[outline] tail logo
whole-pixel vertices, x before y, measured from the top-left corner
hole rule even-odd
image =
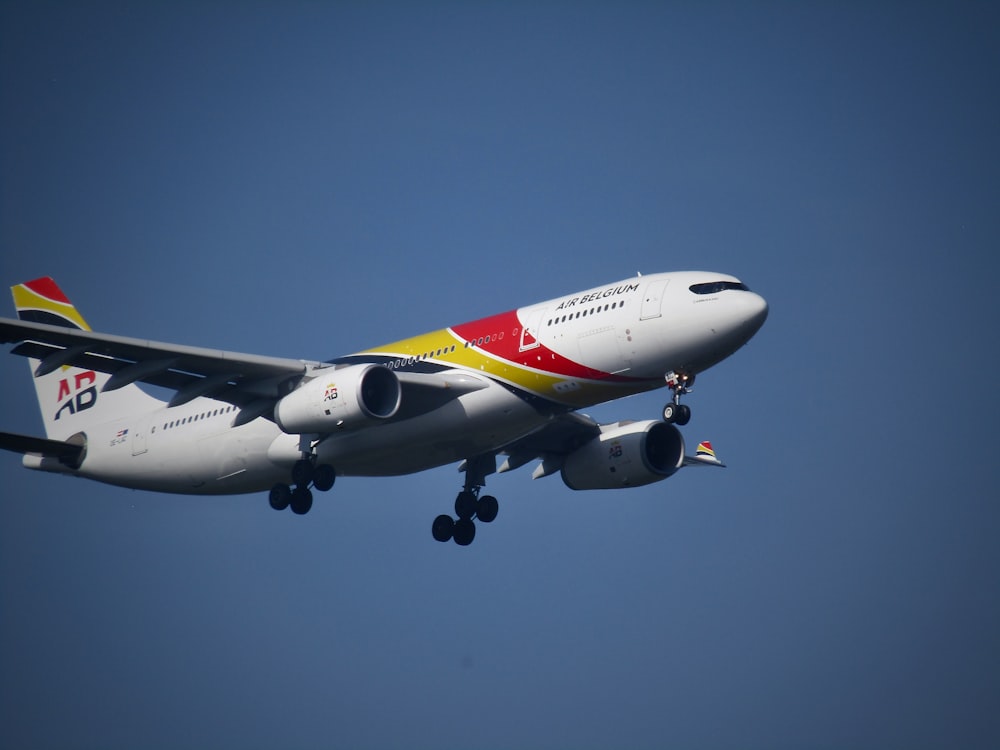
[[[93,370],[76,373],[73,378],[64,378],[60,380],[57,400],[60,404],[54,416],[54,420],[59,420],[64,411],[68,410],[70,415],[80,412],[93,407],[97,402],[96,374]]]

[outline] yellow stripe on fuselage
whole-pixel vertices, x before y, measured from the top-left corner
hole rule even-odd
[[[645,390],[633,384],[611,383],[569,378],[544,371],[544,355],[539,351],[537,367],[525,366],[493,355],[475,346],[469,346],[449,329],[443,329],[367,350],[362,353],[390,358],[389,367],[404,367],[411,358],[481,373],[489,377],[509,383],[534,395],[575,408],[586,406]]]

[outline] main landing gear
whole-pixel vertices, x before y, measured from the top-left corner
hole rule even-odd
[[[680,403],[680,397],[691,392],[695,377],[686,373],[678,373],[671,371],[665,377],[667,386],[673,393],[672,400],[663,408],[663,421],[683,426],[690,422],[691,414],[690,407]]]
[[[453,539],[458,546],[468,546],[475,539],[476,529],[474,519],[484,523],[491,523],[497,518],[499,507],[497,499],[491,495],[480,495],[481,488],[485,484],[486,462],[492,462],[493,466],[490,472],[495,471],[495,457],[490,456],[476,460],[469,460],[466,465],[466,476],[464,489],[458,494],[455,503],[455,512],[457,520],[446,514],[437,516],[432,525],[432,534],[435,540],[443,543]]]
[[[314,499],[309,485],[324,493],[332,488],[336,479],[336,473],[333,467],[327,464],[317,465],[315,455],[297,461],[292,467],[291,478],[294,490],[287,484],[277,483],[269,492],[269,502],[272,508],[280,511],[290,507],[293,513],[303,515],[311,509]]]

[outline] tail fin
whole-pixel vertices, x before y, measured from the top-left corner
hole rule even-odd
[[[17,313],[20,320],[80,329],[90,331],[89,326],[51,277],[43,277],[11,287]]]
[[[62,440],[93,425],[142,410],[150,410],[160,403],[133,384],[106,393],[101,390],[109,378],[109,374],[66,365],[50,373],[34,376],[41,360],[29,358],[47,438]],[[91,331],[87,323],[52,278],[44,277],[11,287],[18,318],[22,320]]]

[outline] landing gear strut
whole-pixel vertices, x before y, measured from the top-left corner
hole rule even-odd
[[[671,371],[665,377],[667,386],[673,393],[672,400],[663,408],[663,420],[668,423],[673,423],[683,426],[690,422],[691,414],[690,407],[680,403],[680,397],[691,392],[695,377],[686,373],[678,373]]]
[[[480,495],[486,474],[495,472],[495,457],[488,456],[469,460],[464,463],[466,477],[464,488],[458,495],[455,501],[455,513],[457,520],[446,514],[437,516],[432,525],[432,534],[435,540],[442,542],[453,540],[460,546],[468,546],[474,540],[476,533],[475,520],[485,523],[490,523],[496,519],[499,509],[498,499],[491,495]]]
[[[295,485],[294,489],[288,484],[280,483],[273,486],[269,494],[269,503],[272,508],[280,511],[290,507],[293,513],[304,516],[312,507],[313,496],[310,485],[315,489],[324,492],[330,490],[335,482],[336,473],[333,467],[327,464],[316,464],[316,456],[310,453],[295,463],[291,472],[291,482]]]

